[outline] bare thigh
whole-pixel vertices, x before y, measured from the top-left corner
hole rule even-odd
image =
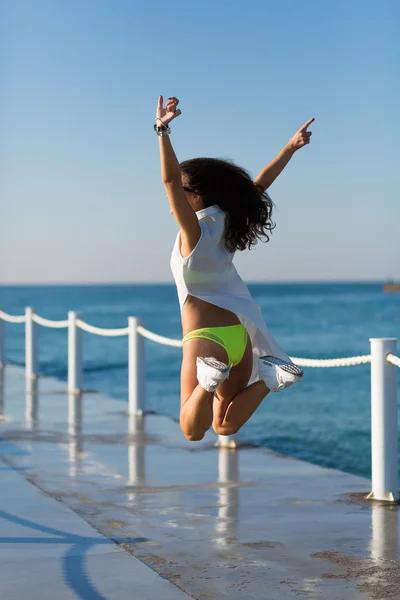
[[[253,356],[251,342],[249,336],[248,337],[247,346],[241,362],[239,364],[232,368],[228,379],[219,386],[214,397],[213,407],[214,421],[220,422],[226,412],[228,406],[232,399],[241,391],[247,387],[252,372],[253,364]]]

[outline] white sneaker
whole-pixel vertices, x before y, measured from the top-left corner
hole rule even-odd
[[[259,358],[259,372],[260,378],[264,381],[271,392],[278,392],[285,388],[290,386],[302,380],[304,374],[302,369],[293,363],[291,362],[285,361],[274,356],[264,356]]]
[[[210,392],[214,392],[220,384],[224,382],[229,376],[231,366],[219,361],[212,357],[197,357],[197,378],[201,386],[206,390]]]

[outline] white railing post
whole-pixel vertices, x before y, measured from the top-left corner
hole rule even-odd
[[[128,411],[130,415],[139,415],[143,414],[145,405],[145,369],[144,346],[144,341],[143,336],[139,335],[137,331],[137,327],[143,324],[142,319],[133,317],[128,317],[128,352],[129,350],[128,362],[129,396]]]
[[[132,486],[142,484],[145,480],[145,461],[146,445],[144,440],[145,426],[145,419],[143,416],[130,414],[128,424],[129,439],[128,446],[128,485]]]
[[[395,502],[399,499],[398,486],[398,446],[397,417],[397,375],[395,366],[387,362],[386,357],[389,353],[397,354],[397,338],[382,338],[380,339],[370,339],[371,349],[371,441],[372,463],[372,490],[368,497],[377,500]]]
[[[79,394],[82,390],[83,377],[82,376],[82,337],[81,332],[76,322],[79,317],[79,314],[73,311],[69,311],[68,314],[68,394]]]
[[[26,379],[29,380],[35,379],[37,376],[38,365],[37,354],[38,339],[37,338],[37,324],[33,321],[34,309],[28,306],[25,310],[25,365]]]
[[[70,465],[69,474],[72,477],[76,477],[78,470],[78,461],[83,450],[82,431],[82,418],[83,414],[82,399],[82,395],[74,393],[75,394],[68,394],[68,445],[69,461]]]
[[[236,448],[237,444],[236,443],[236,439],[235,435],[229,435],[227,436],[221,435],[218,436],[218,442],[217,440],[216,446],[222,448],[232,448],[230,449]]]
[[[30,430],[36,429],[38,421],[38,412],[39,408],[38,395],[38,379],[28,379],[26,383],[25,413],[25,418],[26,428]]]
[[[0,316],[0,369],[4,367],[5,366],[4,353],[4,322],[2,318]]]

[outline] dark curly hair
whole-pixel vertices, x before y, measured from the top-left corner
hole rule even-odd
[[[225,244],[228,250],[232,252],[238,250],[242,251],[255,245],[258,240],[269,241],[269,234],[274,229],[275,225],[271,219],[273,204],[269,196],[261,187],[254,183],[249,174],[243,169],[229,161],[211,158],[196,158],[180,163],[180,168],[185,180],[185,185],[203,197],[202,198],[205,208],[216,205],[226,213],[225,228]]]

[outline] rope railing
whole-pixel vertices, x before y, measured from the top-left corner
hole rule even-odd
[[[330,359],[314,359],[294,357],[290,357],[293,362],[299,366],[309,368],[332,368],[354,366],[371,363],[371,354],[358,356]],[[91,325],[80,319],[76,318],[75,321],[77,327],[86,332],[97,335],[107,337],[121,337],[129,334],[129,327],[114,329],[101,328]],[[135,328],[138,334],[149,340],[159,344],[174,347],[182,347],[182,340],[170,338],[152,332],[140,325]],[[69,325],[69,320],[52,320],[44,318],[37,314],[32,312],[32,321],[44,327],[53,328],[67,328]],[[27,319],[27,315],[12,315],[0,310],[0,319],[12,323],[26,323]],[[390,363],[400,368],[400,358],[393,354],[388,354],[386,360]]]
[[[119,337],[123,336],[128,335],[129,331],[129,327],[118,329],[105,329],[93,326],[79,319],[76,320],[76,325],[82,330],[89,333],[101,336],[110,337]]]
[[[58,328],[67,328],[69,323],[68,320],[55,321],[53,320],[46,319],[36,314],[33,314],[32,319],[34,322],[44,327],[53,328],[57,329]]]
[[[292,361],[297,365],[302,367],[319,368],[329,368],[346,367],[353,366],[370,363],[371,359],[371,355],[363,355],[359,356],[331,359],[309,359],[293,357],[290,357]]]
[[[178,339],[173,339],[162,336],[154,333],[148,330],[141,326],[137,326],[137,331],[140,335],[154,342],[159,344],[164,345],[175,347],[182,347],[182,341]]]
[[[8,314],[0,310],[0,319],[4,320],[5,322],[16,323],[24,323],[26,319],[25,315],[20,316],[16,316]]]
[[[27,382],[31,382],[38,377],[38,348],[37,325],[57,329],[68,328],[68,394],[72,396],[81,394],[83,389],[82,331],[101,336],[112,337],[128,336],[128,411],[130,415],[141,414],[145,411],[145,380],[144,339],[163,345],[180,348],[183,341],[159,335],[144,328],[141,319],[128,316],[128,327],[116,329],[106,329],[93,326],[80,319],[76,312],[70,311],[67,320],[54,320],[46,319],[35,313],[32,308],[27,307],[24,315],[12,315],[0,310],[0,367],[4,366],[4,347],[3,322],[25,324],[25,369]],[[371,354],[351,357],[328,359],[290,358],[294,363],[302,367],[311,368],[330,368],[347,367],[371,363],[371,405],[372,489],[370,497],[377,500],[398,501],[397,450],[397,383],[395,367],[400,368],[400,359],[397,355],[397,339],[393,338],[374,339],[370,340]],[[219,436],[220,445],[231,446],[236,444],[232,436]]]
[[[397,356],[393,354],[389,353],[386,357],[386,361],[391,364],[400,368],[400,357]]]

